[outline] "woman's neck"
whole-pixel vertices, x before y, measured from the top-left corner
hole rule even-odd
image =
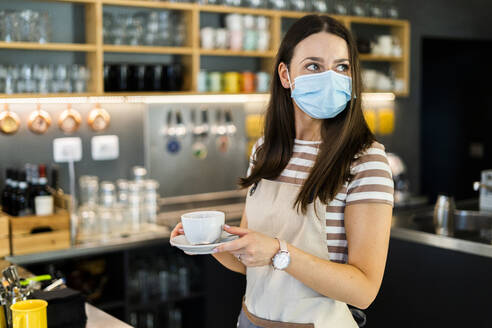
[[[305,113],[294,103],[295,123],[296,139],[310,141],[321,141],[321,130],[322,120],[314,119]]]

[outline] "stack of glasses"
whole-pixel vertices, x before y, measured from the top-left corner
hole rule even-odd
[[[183,17],[180,13],[171,11],[138,12],[132,15],[128,14],[120,14],[116,15],[105,10],[103,18],[103,35],[105,44],[124,45],[172,46],[183,46],[185,42],[186,32],[186,28]]]
[[[51,41],[51,28],[50,19],[48,13],[29,10],[2,10],[0,13],[0,41],[15,42],[19,41],[26,42],[31,42],[46,43]]]
[[[12,65],[10,66],[0,65],[0,93],[12,94],[15,93],[69,93],[71,92],[82,93],[87,91],[87,83],[90,77],[90,73],[88,68],[82,65],[65,65],[61,64],[57,65],[33,65],[26,64],[22,65]]]

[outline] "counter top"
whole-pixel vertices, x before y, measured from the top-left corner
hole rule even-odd
[[[95,307],[87,303],[86,302],[85,309],[86,307],[86,312],[88,319],[86,324],[86,328],[131,328],[131,326],[117,319]]]
[[[158,224],[171,228],[178,222],[181,215],[186,212],[198,210],[223,210],[226,214],[226,221],[232,225],[238,225],[244,208],[244,199],[247,194],[243,191],[228,191],[222,192],[163,198],[160,201],[161,211],[158,216]],[[391,237],[420,244],[492,258],[492,245],[476,241],[437,235],[418,226],[413,219],[415,214],[431,212],[434,206],[422,206],[413,208],[395,209],[392,222]],[[130,236],[115,239],[105,242],[96,242],[75,246],[70,249],[18,256],[6,257],[7,260],[20,265],[45,262],[67,258],[100,254],[131,249],[136,247],[156,245],[168,241],[170,229],[157,232]],[[472,200],[471,204],[476,204],[477,200]],[[468,207],[470,202],[464,204]]]

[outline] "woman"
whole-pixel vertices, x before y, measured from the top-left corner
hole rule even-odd
[[[241,236],[236,240],[220,245],[213,255],[221,264],[233,271],[247,275],[247,287],[242,310],[239,319],[238,327],[358,327],[346,304],[364,309],[368,307],[377,295],[383,276],[389,240],[393,199],[393,183],[383,146],[375,141],[365,122],[361,108],[361,93],[360,70],[357,51],[349,31],[339,22],[326,16],[310,15],[299,19],[287,32],[279,48],[266,116],[264,134],[254,147],[248,176],[240,180],[241,188],[249,187],[245,208],[240,227],[225,227],[224,231]],[[179,223],[172,232],[172,237],[184,232]]]

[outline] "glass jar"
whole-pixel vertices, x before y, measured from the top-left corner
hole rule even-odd
[[[77,238],[78,242],[82,242],[87,241],[94,237],[95,235],[99,234],[99,228],[97,224],[97,215],[93,207],[92,207],[85,204],[78,207],[78,221]]]
[[[159,196],[158,193],[159,183],[155,180],[150,179],[145,181],[144,186],[144,194],[143,223],[156,224],[158,220],[156,220],[158,209],[158,200]]]
[[[143,201],[141,193],[142,187],[141,183],[135,181],[131,181],[128,185],[129,194],[128,201],[129,223],[131,233],[132,232],[138,232],[140,229],[140,225],[142,217],[142,205]]]
[[[94,176],[84,175],[79,178],[80,200],[80,205],[88,205],[92,207],[96,206],[98,202],[98,189],[99,191],[98,177]]]
[[[116,205],[117,201],[116,202],[115,186],[112,182],[106,181],[102,181],[100,184],[100,205],[107,208],[112,208]]]

